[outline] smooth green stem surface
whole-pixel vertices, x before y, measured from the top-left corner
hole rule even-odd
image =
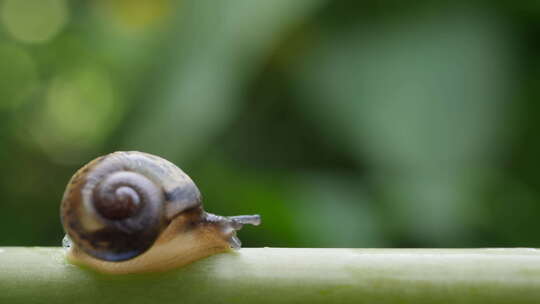
[[[218,254],[181,268],[164,273],[129,275],[104,275],[69,264],[65,261],[63,249],[57,248],[44,248],[0,247],[0,303],[130,303],[257,303],[425,303],[540,303],[540,250],[527,248],[505,249],[303,249],[281,248],[244,248],[237,252]]]

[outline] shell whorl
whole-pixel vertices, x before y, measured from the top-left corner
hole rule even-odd
[[[178,214],[185,210],[199,206],[201,202],[200,193],[193,181],[175,165],[159,157],[139,152],[116,152],[96,159],[85,166],[74,175],[65,192],[61,210],[64,228],[75,245],[90,255],[106,261],[121,261],[130,259],[143,253],[151,247],[166,225]]]

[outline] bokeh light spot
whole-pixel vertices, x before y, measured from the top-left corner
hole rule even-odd
[[[38,141],[45,151],[57,158],[76,153],[83,155],[89,149],[99,147],[104,139],[117,124],[119,115],[122,111],[109,77],[103,70],[95,67],[88,67],[72,72],[57,76],[50,84],[46,97],[45,108],[39,112],[33,131]]]
[[[12,109],[26,101],[31,93],[37,86],[37,70],[33,58],[23,49],[14,45],[6,44],[0,44],[0,90],[1,94],[0,103],[0,110],[5,109]]]
[[[67,22],[69,11],[65,0],[5,0],[1,6],[1,19],[7,31],[16,39],[25,42],[34,43],[45,42],[49,40],[57,34]]]
[[[124,30],[131,31],[139,31],[162,23],[166,18],[172,6],[170,0],[104,0],[95,2],[100,13],[106,16],[107,20]]]

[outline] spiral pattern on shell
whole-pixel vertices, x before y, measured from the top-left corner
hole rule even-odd
[[[193,181],[175,165],[159,157],[139,152],[116,152],[96,159],[82,168],[74,175],[65,191],[61,209],[61,217],[66,232],[76,246],[91,256],[108,261],[121,261],[130,259],[143,253],[150,248],[171,219],[184,210],[200,206],[201,202],[200,193]]]

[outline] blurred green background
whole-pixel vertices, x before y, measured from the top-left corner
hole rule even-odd
[[[245,229],[239,234],[245,246],[338,247],[439,247],[540,246],[540,177],[540,139],[540,6],[537,1],[455,1],[448,5],[442,1],[206,0],[107,0],[85,1],[45,0],[0,0],[0,246],[60,245],[63,234],[58,213],[60,199],[68,179],[83,164],[100,155],[119,150],[139,150],[159,155],[176,163],[194,179],[204,195],[206,210],[223,215],[261,213],[264,225]]]

